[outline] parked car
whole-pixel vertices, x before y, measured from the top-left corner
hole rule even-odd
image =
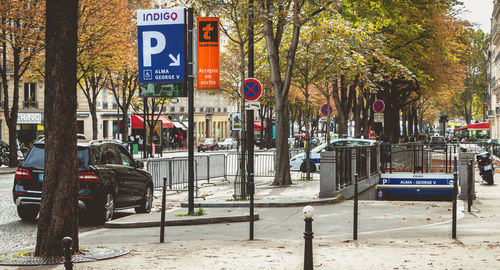
[[[222,139],[217,143],[219,148],[222,149],[231,149],[235,148],[237,143],[235,139],[231,138],[224,138],[226,139]]]
[[[314,147],[319,145],[320,143],[320,139],[316,137],[315,138],[311,138],[310,141],[310,145]]]
[[[153,196],[153,183],[151,175],[143,169],[143,162],[134,160],[130,154],[118,141],[110,140],[102,140],[98,141],[84,142],[78,141],[77,146],[78,150],[79,180],[78,205],[82,212],[94,221],[101,223],[111,220],[116,209],[135,208],[136,213],[146,213],[151,211]],[[41,197],[44,172],[45,142],[39,142],[34,144],[26,159],[19,167],[14,175],[13,198],[20,218],[27,221],[34,221],[38,215]]]
[[[198,152],[202,151],[211,150],[218,150],[219,148],[217,141],[213,138],[205,138],[199,143],[197,148]]]
[[[429,142],[431,149],[436,150],[440,149],[441,150],[446,150],[446,145],[447,147],[446,140],[443,136],[432,136]]]
[[[365,146],[376,144],[376,140],[360,139],[330,139],[331,147],[350,146]],[[312,149],[310,153],[310,159],[312,163],[311,172],[319,171],[320,167],[320,153],[326,151],[327,144],[324,143]],[[306,157],[305,153],[301,153],[296,155],[290,159],[290,171],[305,171],[306,161],[305,163]]]

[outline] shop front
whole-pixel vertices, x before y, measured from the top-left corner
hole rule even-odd
[[[30,148],[36,140],[38,136],[44,134],[44,128],[42,122],[42,112],[19,112],[17,120],[17,136],[20,144]]]

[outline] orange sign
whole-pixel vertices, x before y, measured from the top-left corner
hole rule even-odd
[[[218,89],[220,86],[220,71],[219,52],[220,54],[219,45],[219,18],[215,17],[199,17],[198,20],[198,89]]]

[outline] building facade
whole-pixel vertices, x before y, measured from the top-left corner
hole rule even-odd
[[[493,12],[491,20],[491,34],[488,55],[488,71],[487,75],[488,83],[488,93],[485,101],[487,109],[488,118],[490,123],[490,134],[492,139],[500,139],[500,11],[499,0],[495,0]]]
[[[195,144],[204,138],[216,138],[217,140],[231,136],[230,131],[230,107],[233,106],[232,102],[219,93],[214,95],[201,91],[195,91],[195,111],[194,124]],[[19,86],[19,107],[17,131],[19,142],[27,146],[32,144],[37,138],[44,133],[44,82],[23,80]],[[120,128],[124,125],[120,121],[121,113],[113,94],[110,90],[101,90],[96,103],[97,111],[97,139],[121,139]],[[164,134],[181,134],[185,142],[187,138],[188,120],[188,105],[187,98],[178,98],[177,102],[166,105],[161,113],[172,121],[174,125],[171,130],[167,130]],[[87,100],[82,90],[77,89],[77,132],[84,134],[91,140],[93,136],[92,123],[92,118]],[[8,104],[4,101],[3,89],[0,95],[0,103],[2,111],[0,115],[0,140],[8,142],[9,133],[3,110],[3,106]],[[8,79],[9,89],[9,110],[12,105],[13,87],[13,79],[10,75]],[[129,133],[133,134],[133,130],[129,127]],[[137,130],[134,134],[144,134]],[[130,117],[134,112],[130,108]]]

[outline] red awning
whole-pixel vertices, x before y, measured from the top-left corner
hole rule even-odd
[[[255,121],[254,124],[254,131],[260,131],[262,128],[262,130],[266,130],[266,129],[264,126],[263,128],[260,121]]]
[[[467,128],[467,126],[460,126],[462,127],[458,127],[454,128],[454,132],[462,130],[466,130]]]
[[[143,129],[144,125],[144,121],[142,116],[136,115],[132,115],[131,118],[131,125],[132,129]],[[174,126],[173,122],[163,115],[158,116],[160,117],[156,116],[154,116],[154,120],[155,119],[158,117],[158,120],[162,122],[162,128],[170,128],[174,127]],[[148,120],[152,119],[150,114],[149,116],[148,114]]]
[[[483,122],[481,123],[475,123],[467,125],[467,129],[470,130],[489,130],[490,126],[490,123],[488,122]]]

